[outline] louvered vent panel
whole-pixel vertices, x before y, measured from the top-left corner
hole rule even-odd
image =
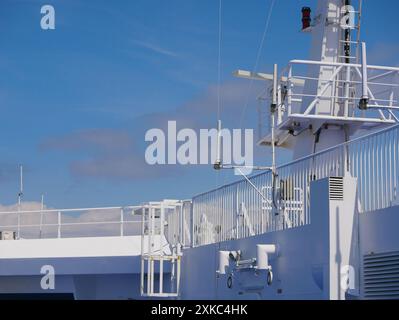
[[[329,186],[329,194],[330,200],[336,200],[343,201],[344,197],[344,189],[343,178],[341,177],[330,177]]]
[[[395,252],[364,255],[363,264],[363,275],[364,295],[366,299],[399,299],[399,251]]]

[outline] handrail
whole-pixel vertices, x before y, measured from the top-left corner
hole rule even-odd
[[[303,161],[305,161],[324,154],[332,151],[349,145],[350,144],[355,143],[368,138],[375,135],[381,134],[388,131],[394,130],[399,127],[399,123],[391,126],[378,131],[377,131],[357,137],[351,140],[337,145],[332,147],[327,148],[309,155],[299,158],[279,166],[275,169],[277,170],[291,166]],[[223,188],[239,184],[245,181],[245,179],[241,179],[230,183],[210,190],[202,193],[196,194],[193,198],[205,195],[223,189]],[[265,170],[265,172],[260,173],[250,176],[249,179],[253,179],[257,177],[261,176],[270,172],[271,171]]]
[[[68,236],[76,236],[76,231],[80,234],[83,232],[87,236],[95,237],[101,235],[92,233],[93,229],[83,229],[85,230],[75,229],[71,230],[70,227],[87,226],[109,226],[109,228],[103,228],[96,231],[110,233],[121,236],[125,236],[125,227],[135,224],[139,224],[142,222],[129,219],[125,219],[125,215],[129,214],[134,215],[134,210],[142,208],[144,206],[121,206],[117,207],[101,207],[79,208],[57,209],[17,210],[0,212],[0,218],[5,219],[5,223],[1,222],[0,230],[16,231],[16,239],[27,238],[39,239],[48,237],[43,237],[43,229],[46,229],[46,233],[50,232],[52,239],[55,231],[48,228],[57,228],[56,234],[55,238],[62,238],[62,234],[63,228],[67,227]],[[89,214],[91,218],[89,221],[85,220],[86,214]],[[113,229],[116,224],[120,226],[119,230]],[[24,230],[24,235],[21,236],[21,230]],[[40,217],[40,223],[36,222]],[[36,228],[40,228],[38,234]],[[43,221],[44,218],[50,221]],[[24,221],[25,217],[29,220]]]
[[[265,201],[242,179],[198,195],[193,198],[193,245],[197,246],[222,241],[247,237],[251,235],[240,211],[242,207],[247,211],[246,219],[258,234],[311,224],[310,205],[310,185],[312,181],[330,177],[350,175],[357,178],[358,208],[360,213],[384,209],[399,204],[399,138],[399,125],[393,125],[387,128],[364,135],[338,145],[295,160],[277,167],[276,183],[269,172],[265,172],[249,177],[250,181],[261,190],[267,200]],[[275,203],[272,199],[278,199]]]
[[[44,227],[57,227],[59,223],[49,223],[45,224],[41,224],[43,225],[37,224],[31,224],[11,225],[0,225],[0,228],[14,228],[18,227],[23,228]],[[103,225],[114,224],[119,224],[122,222],[118,221],[100,221],[96,222],[89,222],[69,223],[62,223],[62,226],[69,226],[88,225],[98,225],[105,224]],[[133,223],[141,224],[141,221],[124,221],[124,224],[135,224]]]
[[[67,212],[88,211],[115,210],[119,210],[124,209],[122,210],[131,209],[138,209],[142,207],[140,206],[121,206],[119,207],[101,207],[95,208],[97,207],[87,208],[82,208],[54,209],[46,209],[40,210],[42,209],[32,210],[25,210],[17,211],[19,210],[11,211],[2,211],[1,210],[0,215],[5,214],[10,214],[17,213],[21,214],[36,213],[55,213],[62,212],[60,213]]]
[[[288,62],[291,64],[304,64],[311,65],[332,66],[340,66],[353,67],[358,68],[363,66],[361,64],[345,63],[327,62],[308,60],[303,60],[295,59]],[[383,70],[390,71],[399,72],[399,67],[380,66],[372,65],[367,65],[367,68],[373,70]]]

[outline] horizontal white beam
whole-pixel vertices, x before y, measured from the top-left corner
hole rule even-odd
[[[310,114],[306,115],[300,114],[292,114],[288,117],[291,119],[298,120],[296,119],[303,120],[307,120],[305,119],[314,120],[334,120],[338,122],[342,122],[342,121],[346,122],[350,121],[354,122],[371,123],[380,123],[391,124],[395,124],[395,121],[386,119],[388,120],[373,118],[349,117],[338,116],[322,115],[316,115]]]
[[[240,78],[255,80],[266,81],[271,81],[273,80],[273,76],[272,74],[260,73],[254,73],[249,71],[243,70],[237,70],[233,72],[233,76]],[[305,82],[304,80],[300,79],[292,78],[290,81],[296,85],[303,86]],[[284,76],[280,78],[282,82],[287,82],[288,78]]]
[[[354,64],[350,63],[350,64],[345,63],[325,62],[320,61],[304,60],[292,60],[291,59],[290,64],[302,64],[311,65],[332,66],[347,66],[352,67],[359,68],[363,65],[359,64]],[[367,65],[368,70],[369,69],[390,71],[399,72],[399,68],[397,67],[379,66],[371,65]]]
[[[46,209],[40,210],[42,209],[32,210],[25,210],[17,211],[19,210],[11,211],[6,211],[0,212],[0,215],[7,214],[13,214],[17,213],[21,214],[36,213],[55,213],[62,212],[60,213],[68,212],[87,211],[108,210],[119,210],[124,209],[122,210],[133,209],[138,209],[142,207],[140,206],[125,206],[121,207],[104,207],[84,208],[79,208],[73,209],[75,208],[67,209]]]

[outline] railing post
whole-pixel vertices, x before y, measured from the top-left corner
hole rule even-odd
[[[288,116],[291,115],[292,109],[292,66],[290,63],[289,67],[288,76],[288,88],[287,101],[288,107],[287,114]]]
[[[190,241],[191,239],[190,247],[195,247],[196,245],[196,240],[195,242],[196,236],[196,231],[195,227],[198,225],[194,209],[194,200],[193,200],[190,206],[190,214],[191,222],[190,220],[191,237]]]
[[[120,235],[121,237],[124,236],[124,215],[123,208],[121,208],[120,211]]]
[[[17,215],[17,239],[21,238],[20,237],[20,212],[18,212]]]
[[[163,245],[164,247],[163,241],[165,234],[164,235],[165,229],[165,207],[164,202],[160,202],[160,239],[159,241],[160,245],[159,249],[160,259],[159,264],[160,262],[159,271],[159,293],[162,294],[163,292],[163,271],[164,259],[163,261],[164,254],[164,250]]]
[[[238,189],[238,185],[237,183],[235,190],[235,211],[234,209],[235,215],[235,227],[236,231],[235,233],[236,239],[239,239],[239,223],[238,219],[239,215],[238,209],[239,211],[239,206],[238,202],[239,200]]]
[[[61,211],[58,211],[58,232],[57,237],[60,238],[61,238]]]
[[[350,92],[351,74],[351,68],[352,67],[348,66],[346,68],[346,77],[344,87],[345,87],[344,98],[344,117],[348,117],[349,115],[349,108]]]
[[[43,220],[43,213],[41,210],[40,215],[40,220],[39,233],[39,237],[41,240],[42,236]]]

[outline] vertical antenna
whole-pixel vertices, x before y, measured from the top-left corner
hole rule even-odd
[[[24,166],[20,165],[20,189],[18,195],[18,203],[19,207],[21,205],[21,201],[23,196],[23,167]]]
[[[368,106],[369,99],[368,92],[368,85],[367,66],[367,62],[366,43],[362,41],[362,47],[361,45],[362,51],[362,96],[359,102],[359,109],[364,110],[366,110]]]
[[[276,210],[276,215],[278,215],[278,207],[276,201],[276,186],[277,176],[276,172],[275,153],[275,113],[277,109],[277,96],[278,78],[277,80],[278,74],[278,65],[274,63],[273,82],[272,103],[270,107],[271,119],[271,133],[272,155],[272,201],[273,205]]]
[[[363,1],[361,0],[359,0],[359,5],[358,12],[359,10],[358,17],[357,31],[356,50],[356,62],[358,65],[359,61],[359,52],[360,48],[359,43],[360,45],[361,32],[362,14],[363,5]]]
[[[221,135],[222,125],[221,120],[218,120],[217,129],[217,151],[216,160],[214,165],[214,169],[218,170],[221,169]]]
[[[20,219],[21,203],[23,195],[23,167],[24,166],[20,165],[20,189],[18,193],[18,204],[17,223],[17,239],[20,239]]]
[[[344,49],[345,63],[349,64],[350,63],[351,47],[351,26],[349,24],[344,31]],[[345,0],[346,13],[344,13],[348,16],[347,18],[350,24],[351,19],[350,16],[352,13],[348,10],[351,10],[349,8],[351,4],[351,1],[349,0]]]
[[[270,108],[271,114],[271,132],[272,156],[272,170],[274,174],[275,172],[276,167],[275,158],[275,113],[277,109],[277,97],[278,77],[278,68],[277,64],[274,64],[273,81],[273,82],[272,103]]]

